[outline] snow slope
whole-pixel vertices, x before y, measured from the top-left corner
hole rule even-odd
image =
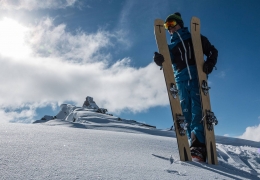
[[[76,122],[66,121],[64,119],[40,120],[33,124],[0,123],[0,179],[112,179],[193,179],[260,179],[260,156],[259,151],[260,143],[252,141],[220,136],[216,136],[219,165],[209,165],[204,163],[188,162],[183,162],[179,161],[177,145],[174,131],[160,130],[148,127],[142,123],[126,120],[121,120],[116,117],[105,114],[97,113],[81,109],[72,117],[77,117]]]

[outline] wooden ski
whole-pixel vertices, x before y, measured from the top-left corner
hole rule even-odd
[[[195,56],[199,82],[202,107],[203,120],[204,126],[204,130],[206,146],[207,154],[207,160],[208,164],[218,164],[218,162],[216,150],[216,145],[214,131],[214,126],[217,122],[216,118],[214,114],[211,110],[210,99],[209,93],[208,91],[209,89],[207,81],[207,76],[203,71],[204,57],[202,47],[200,29],[201,25],[200,23],[200,19],[196,17],[192,17],[190,27],[191,25],[191,31],[193,47]]]
[[[178,94],[174,75],[168,46],[166,38],[166,32],[164,26],[164,21],[160,19],[156,19],[154,22],[154,31],[157,44],[160,55],[161,53],[164,57],[164,61],[162,65],[167,90],[171,108],[174,123],[177,141],[178,145],[180,160],[183,161],[190,161],[192,160],[188,140],[186,133],[185,127],[182,125],[186,124],[186,122],[184,117],[182,111]]]

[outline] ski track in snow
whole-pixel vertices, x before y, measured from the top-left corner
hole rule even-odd
[[[76,122],[71,122],[57,119],[53,120],[40,120],[33,124],[0,124],[0,169],[1,179],[112,179],[217,179],[260,179],[260,155],[258,151],[260,146],[259,142],[245,140],[220,136],[216,136],[219,165],[210,165],[206,163],[190,162],[183,162],[179,160],[176,138],[173,131],[149,128],[138,122],[131,120],[122,120],[112,116],[90,112],[77,112]]]

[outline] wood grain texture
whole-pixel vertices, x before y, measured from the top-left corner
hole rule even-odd
[[[163,55],[165,60],[162,65],[166,85],[169,99],[175,128],[179,151],[180,159],[182,161],[191,161],[191,157],[189,145],[187,136],[181,136],[179,133],[178,126],[176,121],[177,119],[176,115],[183,115],[182,111],[179,98],[177,95],[177,98],[173,98],[173,97],[170,92],[171,84],[172,83],[176,84],[174,76],[173,71],[172,65],[170,57],[169,50],[166,38],[166,32],[163,25],[164,21],[160,19],[156,19],[154,22],[154,30],[156,41],[158,47],[159,53]]]
[[[200,88],[200,95],[201,97],[203,117],[205,116],[207,110],[211,111],[210,98],[209,93],[205,96],[203,92],[201,86],[203,80],[207,81],[207,76],[203,71],[204,57],[202,47],[200,31],[201,26],[200,21],[200,19],[196,17],[192,17],[191,22],[191,30],[192,40],[194,51],[198,73],[199,82]],[[206,118],[203,118],[204,127],[204,131],[206,144],[207,154],[207,158],[208,164],[218,164],[215,139],[214,130],[210,131],[207,129]]]

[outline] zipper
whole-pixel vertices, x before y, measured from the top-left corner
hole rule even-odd
[[[191,81],[191,79],[192,79],[189,66],[188,63],[187,54],[187,50],[183,41],[183,40],[178,32],[176,30],[176,32],[178,35],[181,41],[185,51],[185,60],[188,71],[188,73]]]
[[[188,42],[189,50],[189,59],[191,59],[191,51],[190,44]]]
[[[182,53],[179,47],[178,48],[181,54],[181,58],[183,62],[183,58]]]

